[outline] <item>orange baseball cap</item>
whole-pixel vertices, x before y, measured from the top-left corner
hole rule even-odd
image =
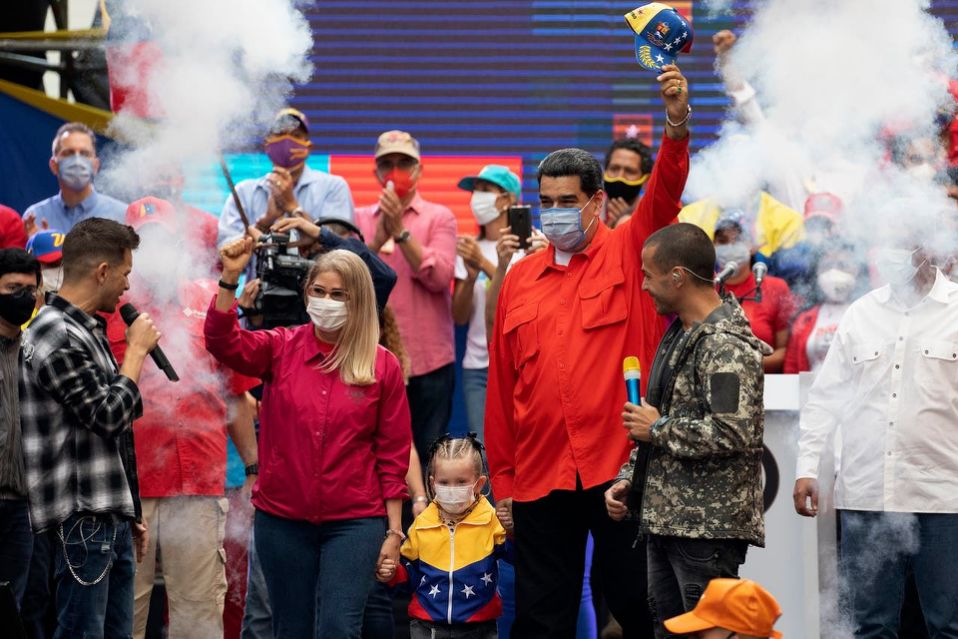
[[[694,610],[666,621],[664,625],[670,632],[678,634],[687,634],[715,628],[721,628],[741,634],[778,639],[782,637],[781,633],[773,629],[774,622],[781,616],[782,612],[777,602],[771,594],[754,581],[743,579],[722,579],[711,580]]]

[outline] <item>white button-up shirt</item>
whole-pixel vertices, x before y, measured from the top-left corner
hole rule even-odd
[[[952,283],[939,271],[929,295],[913,306],[907,308],[885,285],[850,305],[802,410],[797,477],[817,478],[820,456],[828,437],[841,427],[841,466],[836,483],[836,507],[855,510],[931,513],[958,513],[958,284]]]

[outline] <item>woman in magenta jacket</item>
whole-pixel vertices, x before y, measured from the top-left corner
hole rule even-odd
[[[378,344],[379,330],[371,274],[358,256],[343,250],[330,251],[319,258],[308,275],[304,301],[312,323],[298,327],[248,332],[238,326],[233,289],[252,254],[253,240],[247,237],[225,246],[221,252],[223,271],[219,292],[208,312],[205,325],[206,348],[219,360],[236,371],[265,380],[260,416],[259,475],[253,490],[254,537],[273,609],[274,634],[277,638],[360,637],[363,611],[377,565],[386,557],[397,561],[403,536],[400,517],[411,442],[410,418],[401,366],[396,357]]]

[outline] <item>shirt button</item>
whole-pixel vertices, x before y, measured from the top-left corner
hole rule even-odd
[[[563,335],[563,331],[562,330],[558,330],[557,333],[558,336],[562,336]]]
[[[897,398],[897,393],[892,393],[892,398]]]
[[[894,426],[894,422],[892,420],[890,423],[889,421],[889,426]]]
[[[898,364],[896,364],[895,367],[895,369],[900,369],[900,365]]]
[[[887,453],[887,457],[888,455],[889,457],[893,455],[892,451],[888,451]]]
[[[902,336],[898,337],[899,341],[904,341],[904,337]]]

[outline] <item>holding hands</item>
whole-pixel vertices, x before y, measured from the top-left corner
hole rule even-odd
[[[381,583],[387,583],[394,578],[397,571],[397,563],[391,559],[384,559],[377,568],[376,575],[376,579]]]

